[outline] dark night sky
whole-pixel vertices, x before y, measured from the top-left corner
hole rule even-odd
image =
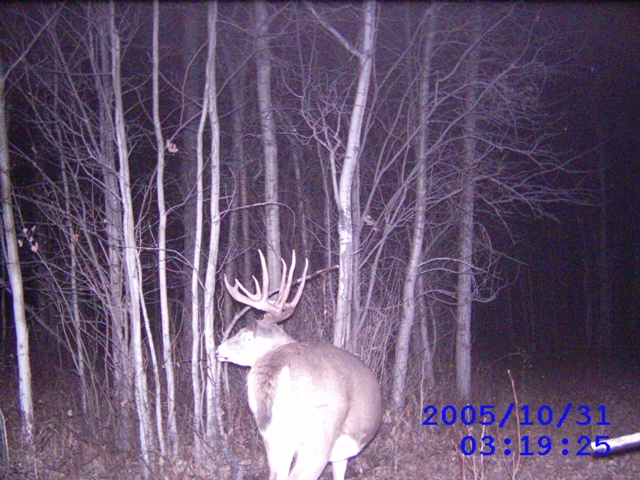
[[[640,207],[640,98],[640,6],[634,3],[612,4],[574,4],[567,6],[576,24],[588,34],[585,47],[580,57],[589,68],[578,68],[574,74],[581,84],[582,98],[578,98],[575,119],[575,128],[581,128],[579,122],[584,121],[586,131],[593,131],[595,126],[602,129],[605,143],[602,149],[607,167],[608,199],[607,212],[612,263],[611,275],[613,288],[614,320],[617,335],[620,340],[629,339],[632,346],[639,341],[640,307],[639,283]],[[579,234],[585,234],[571,222],[571,211],[566,226]]]
[[[568,26],[577,44],[584,44],[568,67],[569,75],[557,88],[559,96],[569,96],[567,125],[563,143],[567,151],[584,152],[597,149],[584,157],[585,162],[594,164],[599,143],[598,130],[602,132],[602,152],[607,168],[607,220],[610,245],[614,319],[614,340],[619,346],[632,352],[640,345],[640,22],[640,5],[633,3],[617,4],[571,3],[562,5],[536,5],[542,15],[550,14],[560,22]],[[521,270],[517,283],[492,304],[476,306],[478,334],[481,340],[492,337],[489,331],[505,321],[510,304],[513,316],[523,318],[522,309],[531,288],[535,293],[535,310],[539,327],[543,329],[545,324],[558,327],[561,336],[573,345],[559,344],[558,348],[581,349],[579,340],[584,329],[583,269],[581,251],[584,235],[596,235],[599,218],[599,209],[569,205],[557,205],[551,208],[558,220],[526,220],[520,227],[525,239],[516,247],[516,257],[528,264],[530,276]]]
[[[596,132],[600,129],[603,134],[602,152],[606,159],[609,202],[607,206],[611,248],[613,295],[618,337],[640,345],[640,205],[640,4],[634,3],[581,3],[553,4],[531,3],[523,6],[538,12],[547,21],[557,22],[559,30],[570,32],[567,44],[582,45],[571,60],[562,65],[567,73],[562,84],[554,86],[556,97],[570,100],[563,106],[568,109],[563,145],[567,151],[584,152],[597,148],[598,142]],[[541,324],[556,325],[556,320],[561,316],[568,332],[580,329],[584,313],[582,297],[582,266],[580,252],[584,231],[577,220],[581,218],[594,232],[597,227],[598,209],[571,205],[557,205],[550,208],[559,221],[522,219],[518,226],[524,237],[511,253],[529,267],[536,294],[536,310]],[[476,307],[478,331],[484,333],[503,321],[507,302],[524,302],[529,291],[523,284],[527,279],[521,270],[518,282],[493,303]],[[586,155],[586,162],[594,160]]]

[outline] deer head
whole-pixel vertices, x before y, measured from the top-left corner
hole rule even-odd
[[[262,285],[254,277],[255,293],[251,292],[236,280],[232,287],[225,277],[226,288],[235,300],[265,312],[261,321],[256,321],[219,346],[217,356],[219,360],[251,367],[247,379],[248,401],[266,448],[270,471],[269,480],[287,479],[319,479],[328,461],[332,463],[334,480],[344,480],[348,459],[358,454],[374,436],[381,421],[381,395],[378,382],[372,371],[359,358],[347,351],[327,343],[311,342],[297,342],[287,335],[277,324],[291,316],[302,295],[308,267],[307,260],[296,295],[291,302],[287,302],[291,288],[296,259],[294,251],[290,270],[282,260],[283,273],[278,295],[273,299],[269,299],[269,278],[264,257],[260,251],[262,270]],[[291,464],[296,454],[297,460],[292,470]]]

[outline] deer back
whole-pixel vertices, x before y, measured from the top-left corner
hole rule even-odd
[[[252,368],[247,376],[249,404],[266,447],[270,470],[270,479],[318,479],[328,462],[333,462],[334,480],[344,479],[348,459],[358,454],[374,436],[380,424],[382,413],[380,388],[375,375],[359,358],[347,351],[326,343],[297,342],[287,335],[277,324],[292,315],[304,288],[308,266],[307,260],[296,294],[291,302],[287,301],[292,286],[295,263],[295,251],[292,256],[292,265],[288,272],[284,260],[282,279],[277,297],[271,300],[269,293],[269,279],[264,257],[260,251],[262,270],[262,285],[254,277],[255,293],[251,292],[236,280],[233,286],[225,279],[226,288],[235,300],[265,312],[263,318],[240,330],[236,335],[218,346],[217,359]],[[298,456],[295,465],[290,471],[294,456]]]

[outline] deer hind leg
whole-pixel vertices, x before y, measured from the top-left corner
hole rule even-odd
[[[346,472],[348,459],[332,462],[333,474],[333,480],[344,480]]]
[[[295,453],[295,447],[286,443],[281,443],[273,445],[265,441],[265,445],[270,472],[269,480],[288,480],[292,461]]]
[[[330,460],[330,458],[337,434],[336,428],[331,428],[332,422],[328,422],[324,415],[318,415],[314,418],[307,418],[303,428],[305,433],[298,443],[296,461],[288,480],[317,480],[321,475]]]
[[[319,444],[317,445],[305,445],[298,450],[296,461],[288,480],[318,480],[327,465],[331,446],[325,447]]]

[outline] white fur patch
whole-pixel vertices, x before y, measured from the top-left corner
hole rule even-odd
[[[361,449],[358,443],[351,436],[345,435],[341,435],[336,441],[333,447],[330,457],[330,462],[336,462],[350,458],[358,454]]]

